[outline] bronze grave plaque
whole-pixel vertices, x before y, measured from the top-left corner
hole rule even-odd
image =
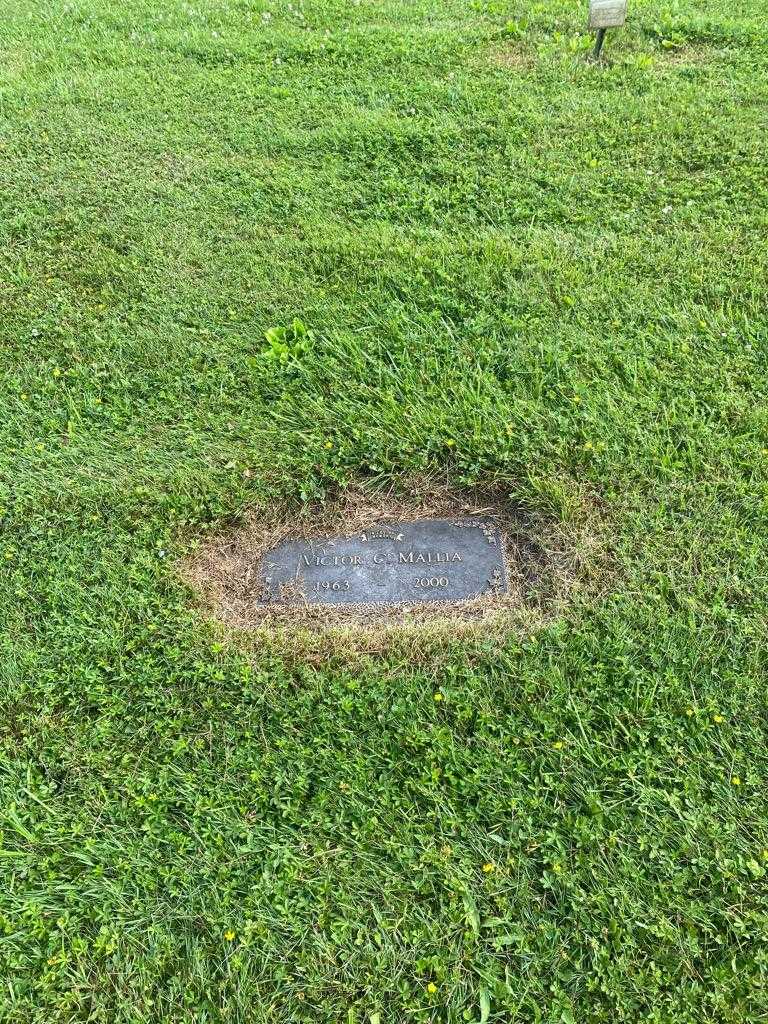
[[[460,602],[482,596],[506,593],[508,588],[502,536],[496,523],[478,518],[384,522],[351,535],[284,540],[264,555],[259,566],[259,590],[261,602],[275,605],[407,605],[438,602]]]

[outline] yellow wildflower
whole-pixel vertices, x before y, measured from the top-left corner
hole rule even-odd
[[[225,931],[224,936],[225,939],[230,942],[235,939],[236,934],[233,930],[229,929],[230,930]]]
[[[482,871],[487,874],[492,873],[495,869],[495,865],[489,862],[482,865]]]
[[[433,982],[429,982],[428,986],[427,984],[427,989],[428,993],[433,994],[437,992],[437,985]]]

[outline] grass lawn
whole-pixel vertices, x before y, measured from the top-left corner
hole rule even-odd
[[[587,64],[586,0],[1,0],[0,42],[0,1019],[4,1024],[206,1022],[273,1024],[752,1022],[768,1021],[768,859],[766,657],[768,598],[768,131],[768,0],[630,0],[629,26],[608,36],[604,66]],[[313,657],[231,636],[200,612],[177,567],[194,544],[261,508],[319,503],[352,485],[387,488],[426,473],[458,486],[501,484],[534,514],[577,530],[597,511],[610,547],[602,588],[581,590],[542,628],[407,653],[356,654],[334,638]],[[297,317],[313,336],[281,360],[264,336]]]

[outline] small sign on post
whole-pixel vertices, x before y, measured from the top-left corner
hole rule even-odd
[[[625,25],[627,9],[627,0],[590,0],[589,9],[589,28],[595,30],[619,27]]]
[[[607,29],[619,27],[625,25],[627,9],[627,0],[589,0],[589,30],[596,30],[597,34],[595,46],[592,56],[595,60],[599,59]]]

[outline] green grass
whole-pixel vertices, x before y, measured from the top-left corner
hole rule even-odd
[[[587,65],[586,2],[501,0],[154,0],[4,0],[0,14],[0,1020],[9,1024],[68,1022],[505,1022],[754,1022],[768,1020],[766,617],[768,610],[768,328],[766,317],[768,5],[764,0],[630,0],[630,25],[608,37],[604,67]],[[330,643],[326,661],[231,644],[198,614],[175,566],[195,539],[269,503],[316,501],[361,478],[382,485],[433,472],[462,485],[500,481],[535,513],[577,524],[597,504],[611,540],[611,579],[602,598],[580,598],[535,636],[444,648],[438,657],[353,659]],[[314,332],[310,348],[271,360],[264,332],[299,318]]]

